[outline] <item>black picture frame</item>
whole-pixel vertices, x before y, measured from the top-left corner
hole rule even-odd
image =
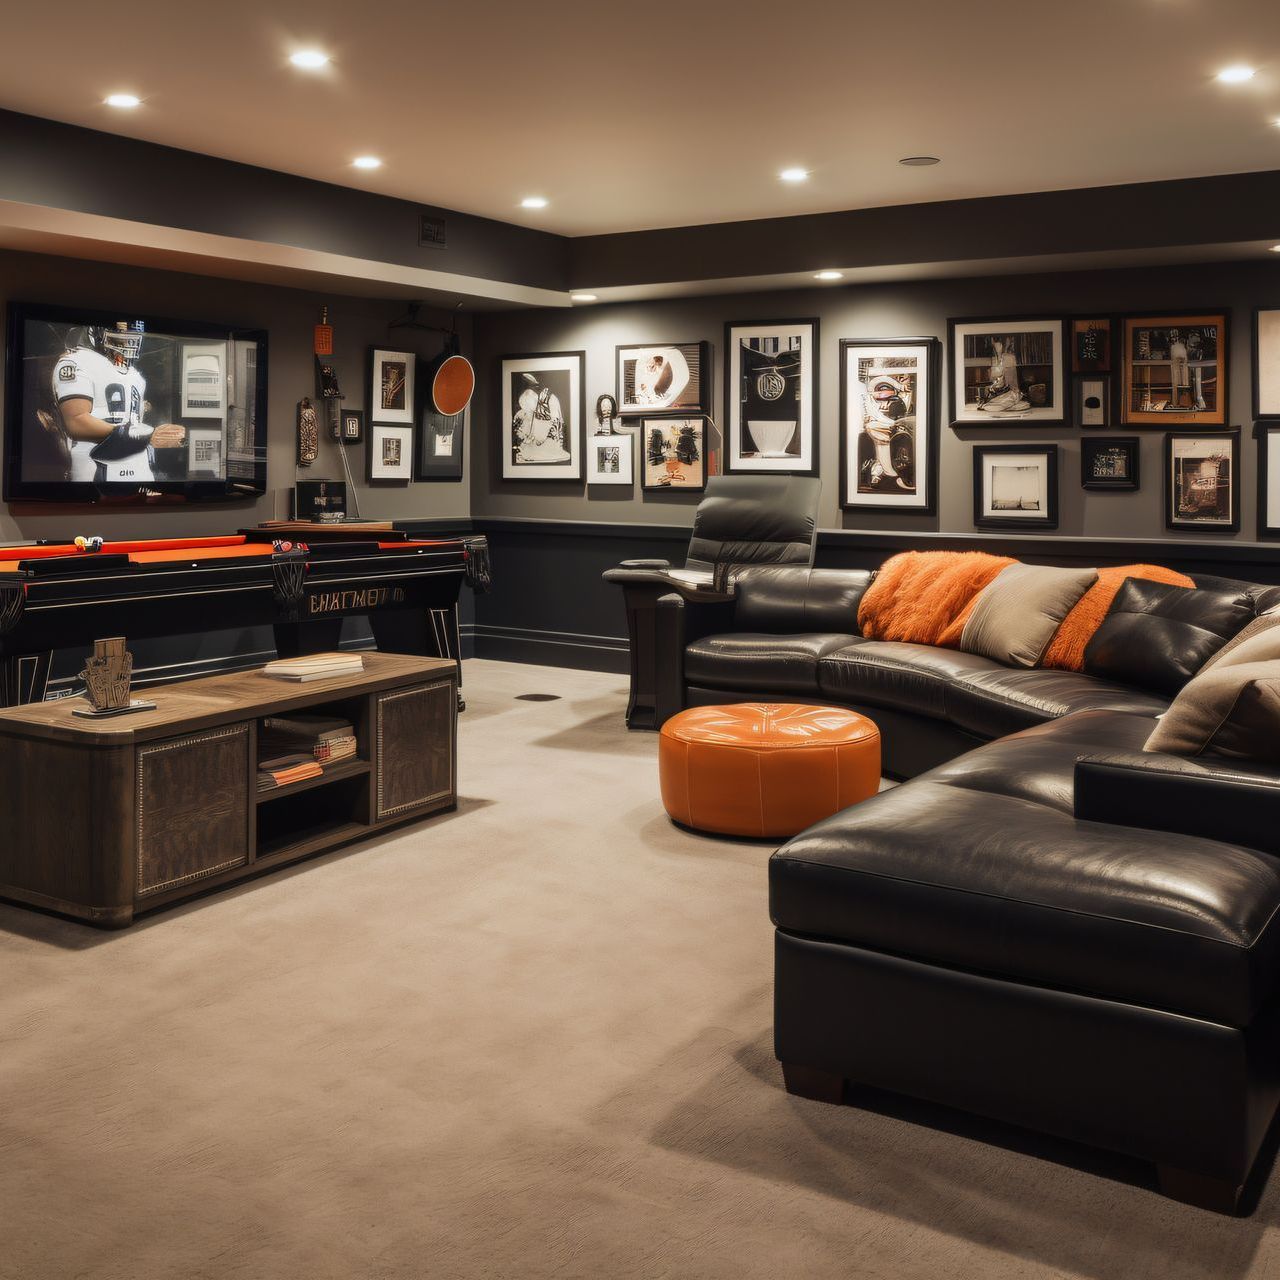
[[[974,525],[978,528],[1056,529],[1059,523],[1058,466],[1060,447],[1056,444],[1018,443],[1014,444],[978,444],[973,446],[973,479]],[[985,461],[989,456],[1009,456],[1032,455],[1043,459],[1046,470],[1046,510],[1044,516],[999,516],[986,514],[984,501],[985,483]]]
[[[501,453],[500,478],[505,482],[582,481],[585,473],[586,351],[580,350],[505,354],[498,358],[499,374],[498,397]],[[569,414],[565,426],[565,441],[570,453],[569,462],[516,467],[512,457],[514,445],[514,402],[510,393],[512,376],[516,373],[536,373],[540,368],[546,372],[566,373],[570,379],[569,404],[561,409]]]
[[[366,415],[368,424],[411,426],[415,423],[419,358],[414,353],[370,345],[367,351],[366,368]],[[404,385],[402,394],[403,406],[389,409],[382,407],[382,391],[379,375],[383,365],[391,362],[404,365]]]
[[[1116,318],[1119,349],[1119,384],[1114,395],[1117,424],[1125,429],[1226,431],[1230,420],[1230,394],[1232,309],[1222,306],[1162,311],[1131,312]],[[1214,368],[1218,405],[1214,410],[1183,409],[1179,410],[1134,409],[1131,404],[1131,392],[1137,389],[1134,379],[1134,363],[1131,351],[1131,331],[1138,328],[1204,328],[1211,321],[1219,330]]]
[[[422,482],[462,482],[463,475],[466,426],[469,410],[453,415],[439,414],[429,402],[423,408],[415,436],[414,459],[414,480]],[[445,439],[448,443],[448,451],[442,455],[438,450],[438,444]]]
[[[1033,429],[1062,427],[1068,424],[1068,398],[1071,393],[1067,338],[1070,322],[1052,311],[1037,314],[1017,316],[986,316],[949,318],[947,322],[948,396],[948,419],[952,429]],[[1033,406],[1027,412],[1002,416],[997,414],[986,415],[967,406],[962,389],[965,365],[963,349],[957,350],[957,338],[962,344],[968,330],[973,328],[995,330],[983,336],[1043,331],[1051,333],[1053,342],[1052,368],[1058,403],[1047,413]]]
[[[366,480],[369,485],[407,485],[412,481],[414,469],[415,429],[411,424],[387,423],[371,423],[368,431],[366,454]],[[392,437],[400,441],[400,458],[393,475],[380,468],[378,455],[383,449],[383,441]]]
[[[692,342],[662,342],[621,344],[615,347],[615,398],[618,418],[649,418],[661,416],[690,417],[709,414],[711,408],[712,362],[711,343],[705,340]],[[690,379],[686,385],[694,389],[696,401],[683,401],[653,408],[626,399],[624,381],[624,360],[627,352],[657,351],[663,349],[678,351],[689,367]]]
[[[723,352],[724,382],[722,469],[725,474],[761,474],[818,476],[820,453],[820,325],[818,317],[794,317],[768,320],[730,321],[725,323]],[[810,407],[808,451],[811,465],[802,465],[805,452],[803,440],[797,465],[774,465],[776,458],[740,457],[744,425],[740,411],[741,403],[735,383],[734,367],[737,350],[734,334],[738,330],[791,330],[803,327],[809,329],[810,359],[809,386],[800,388]],[[803,421],[796,425],[797,434],[803,431]]]
[[[1269,388],[1264,405],[1262,383],[1263,351],[1263,316],[1275,317],[1267,322],[1268,331],[1274,325],[1275,333],[1268,332],[1266,340],[1269,349],[1274,339],[1275,349],[1273,355],[1280,371],[1280,306],[1272,307],[1258,307],[1254,308],[1252,320],[1252,378],[1253,416],[1255,420],[1280,419],[1280,372],[1277,376],[1275,388]]]
[[[841,339],[839,352],[840,412],[840,503],[842,510],[929,516],[936,516],[941,423],[942,343],[940,338],[930,335],[897,338]],[[920,459],[921,414],[916,412],[915,455],[916,473],[924,476],[923,501],[898,503],[867,500],[870,495],[860,496],[853,490],[850,451],[854,446],[855,431],[851,428],[849,394],[850,373],[848,363],[852,351],[866,349],[905,351],[908,347],[924,351],[927,365],[922,381],[925,391],[923,468]]]
[[[709,471],[709,442],[708,419],[706,415],[687,414],[674,418],[664,415],[658,415],[640,420],[640,434],[638,444],[641,487],[642,492],[679,492],[700,493],[705,490]],[[677,423],[697,421],[700,435],[700,483],[688,483],[684,480],[677,484],[650,480],[651,469],[650,438],[651,428],[658,428],[669,433],[677,428]]]
[[[1165,527],[1170,531],[1237,533],[1240,527],[1240,467],[1241,453],[1239,428],[1216,429],[1209,428],[1201,431],[1172,431],[1166,433],[1163,448],[1163,476]],[[1229,519],[1199,520],[1178,518],[1175,511],[1175,442],[1179,440],[1196,440],[1211,441],[1216,444],[1228,443],[1230,462]]]
[[[1255,423],[1254,434],[1257,443],[1256,484],[1256,514],[1257,536],[1259,540],[1280,538],[1280,510],[1274,523],[1268,520],[1269,497],[1273,490],[1270,480],[1269,471],[1272,461],[1280,463],[1280,419],[1263,419]],[[1280,500],[1280,477],[1273,489]]]
[[[1090,436],[1081,438],[1081,485],[1083,489],[1114,492],[1136,492],[1140,487],[1141,438],[1133,436],[1115,437]],[[1097,475],[1095,463],[1099,455],[1105,451],[1123,449],[1127,455],[1127,475],[1122,478],[1106,478]]]
[[[354,445],[362,443],[365,438],[364,411],[360,409],[341,408],[339,414],[339,439],[343,445]],[[354,431],[348,429],[353,425]]]

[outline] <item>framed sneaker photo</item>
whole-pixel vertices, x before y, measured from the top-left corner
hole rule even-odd
[[[1013,425],[1062,426],[1067,418],[1063,320],[1012,318],[1008,319],[954,319],[948,321],[951,368],[951,423],[952,427]]]

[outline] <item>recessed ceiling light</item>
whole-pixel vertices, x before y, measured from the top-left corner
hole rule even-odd
[[[836,281],[844,278],[843,272],[831,269],[826,269],[816,273],[814,278],[823,281]]]
[[[571,301],[588,303],[597,301],[599,296],[591,293],[575,293],[571,294]]]
[[[364,155],[355,158],[352,162],[353,166],[365,170],[371,170],[380,168],[383,162],[379,157],[368,155]]]
[[[778,176],[782,181],[790,183],[799,183],[807,180],[809,176],[809,172],[805,169],[800,167],[791,167],[780,171]]]
[[[1244,65],[1234,65],[1225,68],[1218,72],[1216,77],[1218,81],[1227,84],[1237,84],[1244,83],[1252,79],[1256,73],[1255,68]]]
[[[289,60],[292,65],[300,69],[315,70],[320,69],[328,65],[331,59],[326,53],[318,50],[299,50],[290,55]]]
[[[901,165],[911,167],[923,167],[935,165],[940,163],[940,158],[934,156],[920,155],[918,156],[910,156],[902,158],[897,162]]]
[[[138,96],[128,93],[113,93],[105,98],[105,105],[122,109],[132,109],[137,107],[141,104],[141,100]]]
[[[1277,244],[1270,247],[1270,251],[1274,253],[1280,253],[1280,244]]]
[[[528,209],[541,209],[547,207],[549,202],[545,197],[539,196],[531,196],[521,199],[521,207]]]

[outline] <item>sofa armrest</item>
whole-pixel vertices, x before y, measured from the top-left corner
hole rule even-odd
[[[1280,769],[1219,757],[1202,756],[1190,758],[1159,753],[1117,751],[1090,755],[1079,760],[1075,768],[1074,812],[1077,819],[1197,836],[1280,855]]]
[[[625,560],[619,563],[618,568],[625,569],[667,570],[672,567],[670,561],[665,559],[641,559]]]
[[[735,627],[739,631],[773,633],[822,632],[858,635],[858,611],[860,600],[875,576],[868,570],[814,569],[803,566],[775,566],[753,565],[744,567],[737,577],[738,604]]]

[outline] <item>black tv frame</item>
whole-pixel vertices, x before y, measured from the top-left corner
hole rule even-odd
[[[48,501],[69,504],[144,504],[157,501],[203,503],[254,500],[267,492],[268,335],[266,330],[137,314],[127,306],[111,312],[13,301],[7,306],[5,368],[6,381],[3,463],[3,499],[6,503]],[[228,478],[216,481],[154,481],[135,487],[70,481],[31,481],[22,479],[25,339],[27,321],[80,325],[112,325],[123,316],[144,321],[147,331],[215,341],[230,339],[255,342],[257,349],[253,447],[253,481]]]

